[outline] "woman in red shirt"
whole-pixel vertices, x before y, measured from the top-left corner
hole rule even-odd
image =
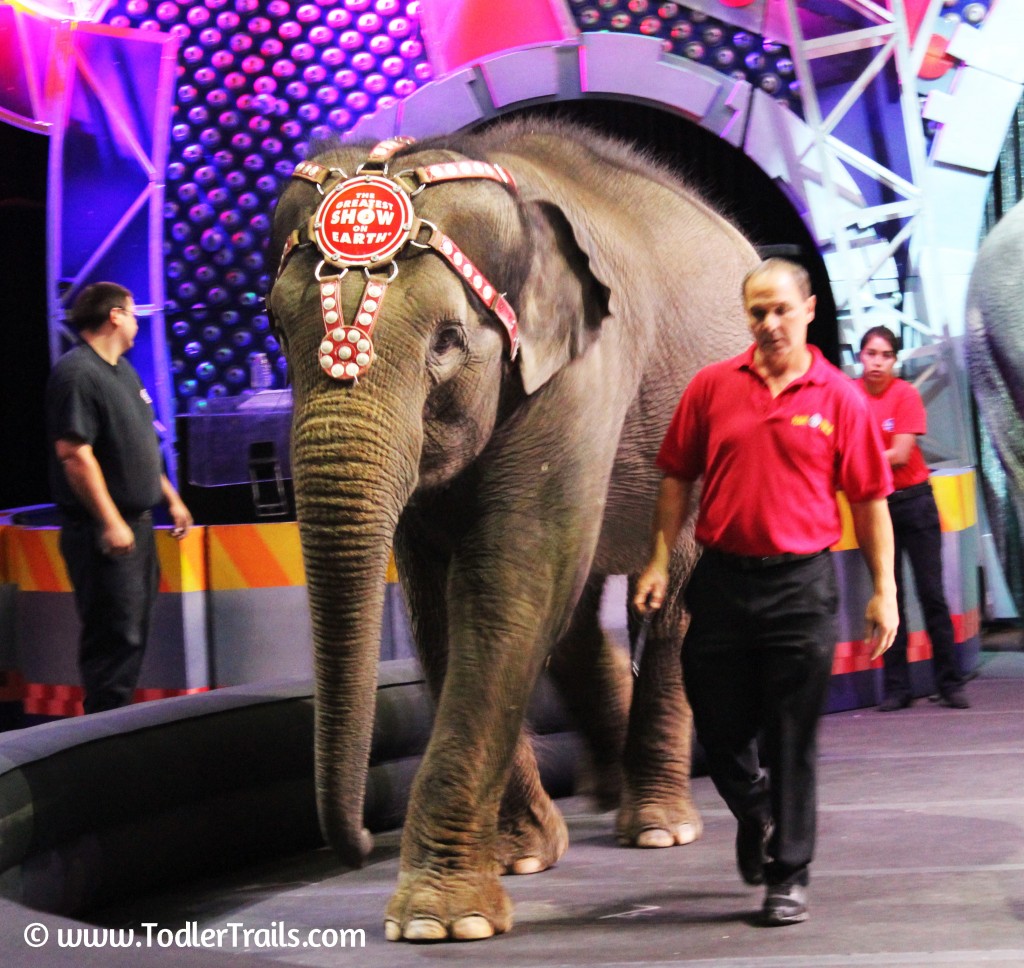
[[[953,628],[943,590],[941,545],[942,539],[937,509],[929,480],[929,469],[917,444],[917,436],[926,433],[926,412],[917,389],[894,375],[897,352],[897,337],[885,326],[869,328],[861,340],[860,358],[864,371],[857,383],[866,396],[871,410],[882,431],[885,453],[893,472],[894,491],[888,499],[895,540],[895,568],[900,624],[893,647],[884,654],[884,694],[879,711],[895,711],[909,706],[913,700],[907,651],[908,639],[902,561],[904,552],[909,560],[926,627],[932,645],[933,673],[942,704],[959,710],[969,706],[955,661]]]

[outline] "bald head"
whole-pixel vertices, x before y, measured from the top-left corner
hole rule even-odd
[[[763,261],[748,272],[742,282],[742,293],[746,298],[749,283],[764,276],[784,273],[790,276],[804,299],[812,296],[812,288],[809,274],[803,266],[788,259],[777,257],[772,257]]]

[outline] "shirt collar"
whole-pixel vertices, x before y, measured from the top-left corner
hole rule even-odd
[[[808,343],[807,347],[812,355],[812,361],[808,371],[793,381],[790,386],[803,383],[820,383],[825,382],[826,370],[828,364],[818,347]],[[745,370],[753,372],[753,360],[756,344],[751,344],[744,353],[735,358],[735,362],[737,370]]]

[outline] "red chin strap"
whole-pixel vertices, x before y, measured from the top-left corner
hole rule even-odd
[[[341,381],[355,381],[366,373],[374,358],[372,331],[388,288],[399,270],[394,257],[409,246],[436,251],[502,325],[507,338],[510,357],[514,361],[520,345],[516,315],[508,301],[447,235],[415,214],[413,198],[429,185],[455,180],[484,179],[495,181],[515,191],[513,177],[501,166],[474,160],[446,162],[389,174],[388,163],[397,151],[414,141],[408,138],[394,138],[379,143],[351,178],[342,171],[307,161],[297,164],[292,176],[315,184],[324,197],[306,225],[292,232],[284,246],[278,278],[297,245],[315,243],[322,257],[315,274],[320,286],[320,303],[326,333],[318,349],[320,366],[328,376]],[[361,268],[367,279],[353,323],[344,322],[341,300],[341,281],[350,268]],[[328,267],[341,271],[327,276]],[[324,185],[337,181],[326,191]]]

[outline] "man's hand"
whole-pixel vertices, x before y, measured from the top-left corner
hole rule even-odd
[[[652,561],[640,575],[637,582],[636,591],[633,604],[641,614],[646,614],[648,610],[656,611],[663,605],[668,583],[667,569]]]
[[[872,648],[871,659],[877,659],[892,646],[898,628],[899,620],[895,596],[875,594],[868,602],[865,614],[866,625],[865,632],[865,643]]]
[[[185,536],[194,523],[190,512],[166,474],[161,474],[161,492],[167,504],[173,525],[171,532],[172,537],[179,540]]]
[[[193,519],[187,507],[179,498],[169,504],[169,511],[173,524],[171,535],[178,540],[182,539],[193,525]]]
[[[887,503],[883,498],[850,504],[855,532],[861,552],[872,575],[874,593],[867,605],[865,615],[866,622],[865,641],[872,649],[871,660],[878,658],[892,645],[899,622],[894,571],[894,537]]]
[[[668,584],[668,573],[672,547],[689,513],[690,498],[694,486],[693,482],[666,475],[661,481],[656,504],[652,529],[652,546],[650,560],[638,579],[633,604],[641,614],[660,609],[664,602]]]
[[[124,556],[132,553],[135,548],[135,542],[133,530],[122,520],[113,521],[104,525],[100,532],[100,547],[103,554],[111,556]]]

